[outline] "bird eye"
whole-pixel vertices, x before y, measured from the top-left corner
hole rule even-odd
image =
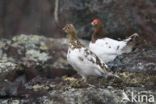
[[[92,24],[93,26],[97,24],[96,22],[91,22],[91,26]]]

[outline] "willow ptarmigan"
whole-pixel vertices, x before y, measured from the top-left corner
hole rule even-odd
[[[70,64],[71,64],[74,69],[75,70],[77,71],[80,76],[81,74],[82,79],[86,82],[88,76],[113,76],[118,77],[118,76],[111,73],[110,70],[104,62],[103,64],[103,61],[91,51],[83,46],[79,41],[77,35],[75,27],[71,24],[67,24],[63,29],[69,36],[69,47],[67,55],[67,59]]]
[[[139,36],[137,35],[139,34],[135,33],[126,39],[122,41],[115,40],[110,38],[105,37],[104,31],[103,30],[103,26],[99,19],[94,19],[91,24],[92,24],[94,31],[93,36],[92,34],[92,39],[89,45],[89,49],[93,52],[99,57],[106,63],[112,61],[117,57],[115,56],[121,55],[123,53],[127,53],[131,52],[135,44],[135,42],[131,40],[133,40],[137,37]]]

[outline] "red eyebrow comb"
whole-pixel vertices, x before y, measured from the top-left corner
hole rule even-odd
[[[95,19],[91,22],[96,23],[97,23],[101,20],[98,19]]]

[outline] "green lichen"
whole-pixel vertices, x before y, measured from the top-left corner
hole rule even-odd
[[[48,50],[48,49],[47,45],[43,42],[40,42],[40,49],[43,50]]]
[[[0,80],[3,80],[8,74],[9,73],[15,70],[16,70],[17,65],[11,62],[0,62]]]
[[[48,54],[44,52],[40,53],[42,52],[35,50],[27,50],[26,53],[26,57],[30,58],[29,59],[34,61],[37,62],[39,61],[44,62],[51,58],[52,57],[48,55]]]

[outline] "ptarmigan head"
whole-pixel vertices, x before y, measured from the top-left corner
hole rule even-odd
[[[91,23],[92,26],[95,27],[99,24],[100,24],[100,20],[98,19],[94,19]]]
[[[99,19],[94,19],[91,23],[91,24],[93,27],[94,33],[93,31],[92,39],[92,43],[95,43],[97,39],[100,39],[105,37],[106,36],[104,30],[103,31],[103,26]]]
[[[77,44],[79,43],[76,30],[74,26],[71,24],[66,24],[64,28],[62,29],[68,34],[69,38],[69,42],[72,44],[75,44],[73,43],[77,42],[76,46],[79,46]]]
[[[63,29],[69,36],[74,37],[75,34],[76,36],[76,31],[73,25],[71,24],[66,24],[64,28]]]

